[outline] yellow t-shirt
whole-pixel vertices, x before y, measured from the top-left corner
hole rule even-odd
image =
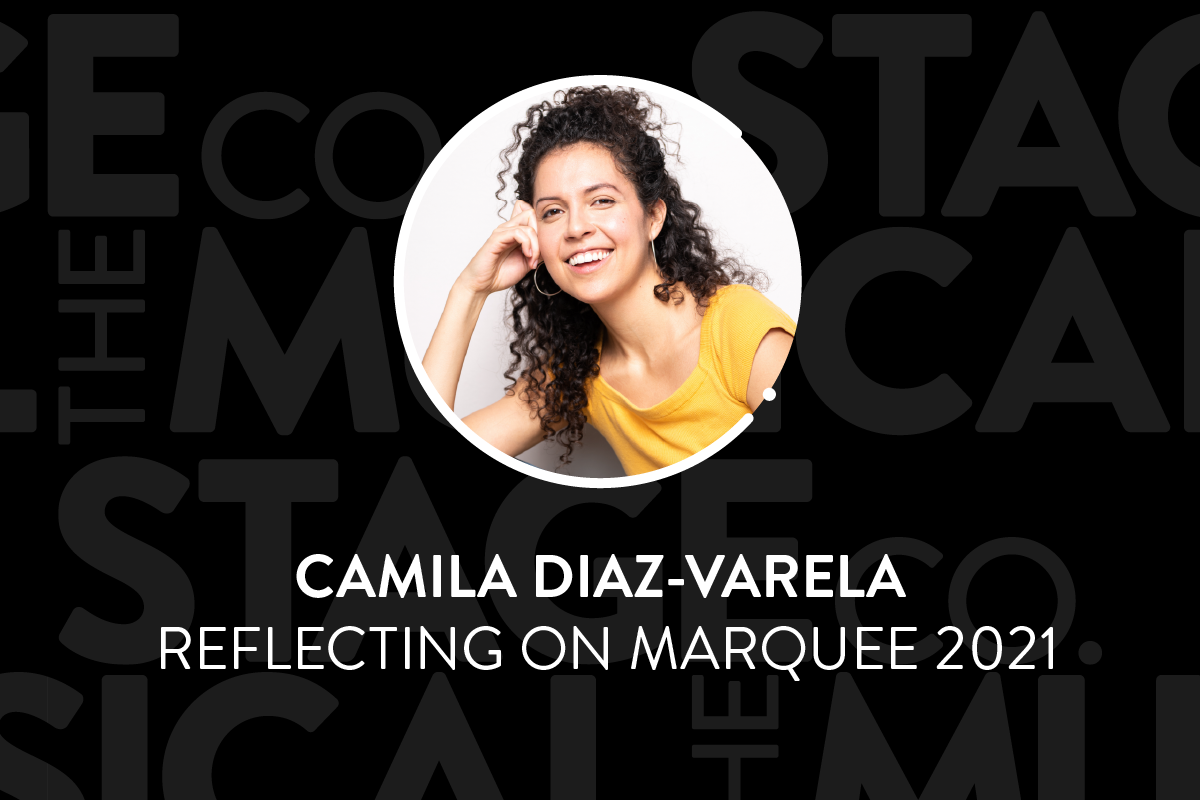
[[[587,421],[600,431],[615,451],[627,475],[639,474],[671,465],[707,447],[731,429],[750,409],[745,395],[754,357],[762,339],[772,328],[780,328],[794,336],[796,326],[791,317],[753,287],[735,284],[722,287],[711,297],[702,321],[699,359],[696,368],[680,388],[668,398],[649,408],[639,408],[598,375],[588,386],[589,405],[586,410]]]

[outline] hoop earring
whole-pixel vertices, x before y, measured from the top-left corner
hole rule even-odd
[[[535,269],[533,277],[533,281],[537,290],[545,296],[550,297],[556,296],[557,294],[562,292],[561,287],[556,293],[547,293],[540,289],[537,280],[537,269],[545,265],[541,261]]]

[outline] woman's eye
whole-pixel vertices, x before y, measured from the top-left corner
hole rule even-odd
[[[561,209],[556,208],[546,209],[541,218],[546,219],[553,215],[557,212],[561,212]]]
[[[604,204],[608,204],[610,205],[614,203],[613,199],[607,198],[598,198],[594,203]]]

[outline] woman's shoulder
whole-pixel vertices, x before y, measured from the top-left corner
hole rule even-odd
[[[706,316],[711,315],[710,323],[721,328],[721,333],[728,335],[744,331],[748,333],[760,330],[764,333],[774,327],[782,327],[794,336],[795,322],[792,317],[756,288],[745,284],[730,284],[720,288],[709,300]],[[768,324],[768,328],[762,328],[762,324]]]
[[[794,337],[797,325],[790,315],[754,287],[742,284],[732,284],[720,288],[710,299],[705,313],[707,332],[707,347],[722,382],[729,394],[740,402],[745,402],[747,384],[759,345],[768,332],[778,327]]]

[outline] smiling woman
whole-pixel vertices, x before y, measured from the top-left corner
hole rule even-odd
[[[684,198],[679,183],[666,166],[669,145],[661,108],[641,92],[604,87],[574,87],[528,109],[501,155],[500,198],[511,171],[516,194],[510,217],[491,234],[455,281],[421,364],[440,397],[453,410],[466,353],[487,296],[511,288],[509,385],[503,398],[464,417],[463,422],[492,446],[515,457],[545,439],[562,445],[561,462],[566,465],[583,436],[585,421],[601,432],[616,453],[627,476],[646,473],[678,462],[714,443],[757,407],[781,370],[796,329],[793,319],[758,290],[767,283],[762,273],[719,251],[698,205]],[[521,150],[515,169],[510,157]]]

